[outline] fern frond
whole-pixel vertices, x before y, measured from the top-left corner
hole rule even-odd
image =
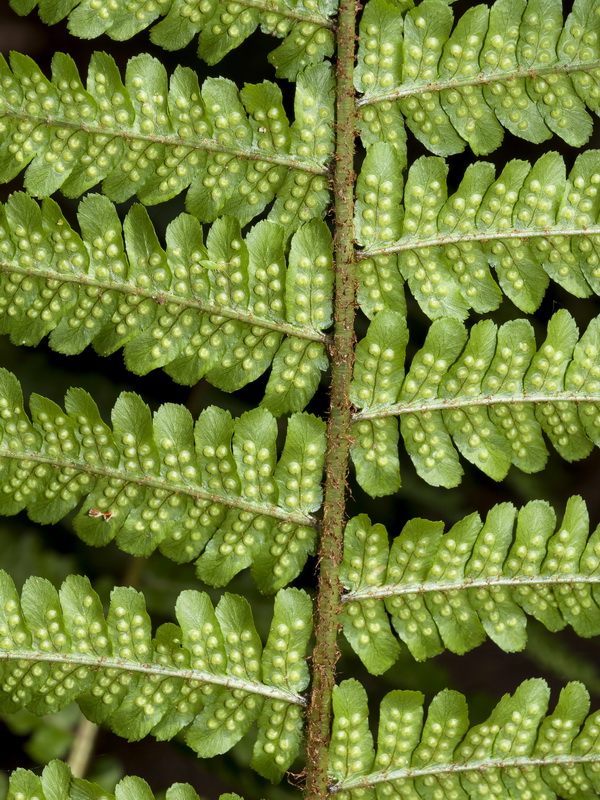
[[[7,798],[11,800],[50,800],[106,800],[156,800],[147,782],[136,776],[127,776],[118,782],[112,794],[99,785],[73,776],[71,770],[64,762],[52,760],[39,775],[30,770],[17,769],[9,774]],[[201,800],[190,784],[174,783],[166,791],[166,800]],[[238,794],[228,793],[219,796],[219,800],[243,800]]]
[[[26,508],[31,519],[44,524],[59,521],[85,500],[74,520],[75,531],[87,543],[98,547],[114,539],[123,551],[145,557],[157,549],[178,563],[196,560],[198,575],[209,585],[222,586],[248,565],[261,591],[273,592],[297,576],[316,540],[314,512],[319,509],[322,495],[320,484],[325,450],[324,422],[309,414],[296,414],[290,418],[283,452],[277,462],[277,423],[267,409],[255,409],[234,420],[227,411],[212,406],[201,413],[195,424],[185,407],[166,403],[153,416],[138,395],[123,392],[112,410],[113,430],[104,423],[92,398],[83,389],[70,389],[65,400],[65,411],[48,399],[35,394],[30,398],[31,422],[24,410],[21,388],[12,373],[0,369],[0,466],[3,482],[0,497],[0,514],[12,515]]]
[[[351,393],[352,402],[361,410],[354,414],[352,456],[360,485],[373,496],[388,494],[400,488],[400,475],[397,448],[399,438],[398,417],[405,446],[419,476],[434,486],[454,487],[460,483],[462,474],[458,453],[495,480],[503,480],[512,464],[528,474],[542,470],[548,457],[542,431],[562,458],[572,462],[586,457],[600,441],[600,316],[592,320],[581,339],[575,321],[566,310],[560,310],[549,320],[546,339],[537,352],[533,328],[527,320],[511,320],[498,328],[490,319],[479,322],[468,333],[462,322],[450,318],[433,321],[422,349],[415,356],[405,378],[403,369],[407,337],[405,317],[387,310],[375,316],[364,339],[358,344]]]
[[[581,147],[591,137],[593,121],[586,109],[598,114],[600,107],[600,23],[596,0],[575,0],[563,28],[562,0],[497,0],[491,8],[478,4],[465,12],[452,31],[453,12],[444,0],[425,0],[405,15],[406,5],[384,0],[369,0],[362,18],[355,86],[364,96],[357,102],[362,116],[361,132],[366,145],[383,140],[405,149],[404,123],[430,151],[442,156],[461,152],[467,142],[475,154],[489,154],[501,144],[505,128],[515,135],[537,144],[556,134],[572,146]]]
[[[550,689],[542,679],[532,679],[522,683],[512,695],[504,695],[485,722],[469,728],[468,706],[463,695],[453,690],[443,690],[431,701],[425,718],[422,693],[413,691],[394,691],[387,694],[381,704],[377,750],[368,726],[367,694],[356,680],[345,681],[334,689],[334,721],[331,750],[330,794],[344,800],[372,800],[376,797],[435,798],[441,800],[492,798],[499,800],[533,797],[555,800],[556,796],[581,799],[595,796],[600,789],[600,712],[589,714],[589,696],[583,684],[572,682],[564,688],[553,711],[548,713]]]
[[[363,309],[371,316],[382,308],[403,311],[402,282],[404,278],[424,313],[433,319],[447,315],[464,320],[471,309],[482,314],[498,308],[503,292],[522,312],[533,313],[540,305],[550,278],[578,298],[600,293],[600,150],[589,150],[579,155],[567,178],[563,157],[549,151],[532,166],[527,161],[511,160],[497,178],[493,164],[480,161],[469,166],[456,192],[448,198],[446,162],[436,157],[422,157],[409,170],[403,194],[400,176],[405,164],[390,144],[378,144],[369,149],[357,184],[356,239],[364,247],[359,256],[359,296]],[[489,266],[494,266],[499,287],[490,274]]]
[[[527,644],[526,615],[533,616],[553,632],[570,625],[579,636],[588,637],[600,635],[600,527],[590,536],[588,509],[580,496],[570,497],[561,524],[557,528],[555,511],[545,501],[533,500],[518,511],[509,502],[492,507],[483,523],[478,514],[470,514],[444,533],[444,523],[412,518],[390,545],[384,525],[372,525],[366,514],[353,518],[346,527],[343,562],[339,578],[344,586],[344,634],[371,673],[380,674],[393,665],[400,650],[390,628],[388,613],[398,635],[418,661],[432,657],[448,649],[460,655],[480,645],[488,636],[505,652],[521,651]]]
[[[293,80],[307,66],[321,63],[325,57],[332,56],[334,48],[333,17],[338,7],[334,0],[242,0],[235,2],[220,0],[159,0],[150,4],[143,0],[123,0],[98,2],[87,0],[10,0],[10,5],[18,14],[26,15],[38,5],[40,17],[45,24],[53,25],[68,16],[69,33],[84,39],[92,39],[104,34],[117,41],[127,40],[154,23],[160,17],[165,17],[151,28],[150,37],[153,43],[171,51],[183,48],[198,34],[198,55],[209,64],[216,64],[229,52],[237,47],[260,26],[263,32],[285,40],[269,56],[278,76]]]
[[[207,594],[187,589],[179,596],[176,607],[177,624],[165,623],[156,630],[155,638],[142,594],[129,587],[114,588],[106,618],[102,606],[87,577],[69,575],[58,593],[51,583],[41,578],[29,578],[20,598],[9,575],[0,571],[0,710],[9,713],[24,707],[39,715],[58,710],[76,699],[85,715],[94,722],[108,724],[113,731],[133,742],[152,733],[157,739],[170,739],[182,730],[190,747],[203,758],[228,751],[257,721],[259,732],[252,765],[271,780],[279,779],[297,755],[302,727],[302,710],[307,701],[298,693],[308,686],[308,671],[304,659],[312,628],[312,606],[307,593],[294,589],[282,590],[276,597],[270,632],[264,649],[255,627],[250,606],[243,596],[225,594],[214,609]]]
[[[180,215],[168,226],[164,251],[144,207],[133,206],[122,227],[114,205],[101,195],[88,195],[77,209],[82,238],[69,225],[56,202],[46,198],[40,206],[27,194],[17,193],[0,210],[0,333],[9,333],[16,344],[36,345],[49,333],[51,347],[65,354],[81,353],[91,342],[103,356],[123,347],[126,366],[139,375],[162,366],[177,382],[192,385],[203,377],[225,391],[235,391],[258,377],[271,365],[275,365],[263,404],[277,414],[303,409],[318,387],[320,372],[328,366],[323,330],[331,324],[332,272],[332,240],[325,222],[308,222],[293,235],[287,268],[282,227],[267,221],[258,223],[244,241],[238,220],[224,217],[213,224],[204,246],[201,226],[193,216]]]
[[[85,89],[73,60],[66,54],[56,53],[52,61],[52,81],[48,80],[29,57],[13,52],[11,68],[0,58],[0,181],[9,181],[27,167],[23,185],[34,195],[45,197],[60,189],[69,197],[77,197],[102,181],[103,193],[121,203],[136,194],[146,205],[162,202],[189,188],[185,205],[202,221],[212,221],[222,215],[234,215],[245,225],[275,200],[269,217],[290,230],[324,213],[328,200],[327,177],[333,137],[333,98],[331,69],[325,64],[306,69],[297,82],[295,107],[296,119],[290,126],[283,108],[281,90],[271,82],[247,86],[240,92],[230,80],[209,77],[200,88],[196,72],[178,66],[170,79],[161,63],[145,53],[129,60],[124,85],[113,58],[97,51],[91,58]]]

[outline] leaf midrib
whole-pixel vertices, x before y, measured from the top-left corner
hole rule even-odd
[[[342,596],[342,602],[351,602],[364,599],[380,599],[408,595],[421,595],[437,592],[445,593],[482,588],[490,589],[503,586],[517,588],[521,586],[546,586],[600,584],[600,575],[587,575],[580,573],[563,573],[554,575],[518,576],[511,577],[502,575],[477,578],[462,577],[459,581],[427,581],[398,584],[387,584],[346,591]]]
[[[228,146],[211,139],[200,137],[196,139],[186,139],[175,136],[142,134],[138,131],[122,128],[118,129],[101,127],[50,116],[39,116],[13,112],[1,112],[0,117],[20,121],[28,122],[36,126],[63,128],[82,132],[88,135],[98,135],[131,141],[142,141],[151,144],[162,144],[172,147],[184,147],[193,150],[200,150],[225,153],[249,161],[261,161],[321,176],[327,176],[330,168],[324,164],[320,165],[315,162],[289,156],[285,156],[262,151],[252,145],[246,148]]]
[[[448,762],[421,768],[410,768],[376,772],[366,775],[343,780],[336,784],[329,786],[329,794],[361,788],[368,788],[376,784],[398,780],[409,780],[421,777],[450,775],[478,771],[483,773],[492,769],[501,770],[512,768],[523,769],[534,767],[569,766],[586,763],[600,763],[600,754],[595,755],[556,755],[548,758],[536,757],[493,758],[474,761],[464,763]]]
[[[0,661],[24,661],[83,665],[95,670],[114,669],[126,672],[177,678],[187,681],[196,681],[221,686],[234,690],[238,690],[301,706],[307,706],[305,698],[298,694],[262,684],[226,675],[218,675],[200,670],[188,669],[178,669],[157,664],[145,664],[140,662],[105,656],[93,658],[82,654],[62,653],[46,653],[30,650],[0,651]]]
[[[327,343],[330,339],[327,335],[319,331],[305,327],[297,326],[292,323],[269,320],[232,307],[209,304],[197,298],[187,298],[167,292],[147,290],[132,284],[98,280],[82,273],[76,275],[52,270],[29,269],[13,265],[10,261],[0,259],[0,272],[20,274],[35,279],[50,280],[84,286],[93,286],[105,291],[114,291],[124,294],[150,299],[160,305],[171,304],[198,310],[209,315],[214,315],[236,320],[247,324],[278,332],[286,335],[323,343]]]
[[[299,12],[293,9],[281,9],[271,2],[261,2],[258,0],[235,0],[238,4],[246,7],[253,8],[269,13],[273,13],[290,19],[312,23],[335,31],[336,26],[334,21],[324,16],[313,14]],[[218,0],[225,5],[228,0]]]
[[[147,476],[137,476],[127,472],[105,467],[101,468],[87,464],[57,457],[49,457],[37,452],[18,452],[0,447],[0,458],[8,458],[19,461],[26,461],[43,464],[48,464],[57,468],[70,469],[108,480],[113,479],[145,488],[156,488],[175,494],[187,495],[200,500],[205,500],[258,515],[272,517],[283,521],[311,527],[317,527],[317,520],[310,515],[299,512],[291,512],[277,506],[256,504],[241,499],[225,495],[215,494],[202,489],[192,488],[184,484],[178,484]]]
[[[393,101],[430,92],[434,93],[471,86],[510,82],[518,79],[535,78],[541,76],[559,73],[567,74],[578,71],[591,71],[600,68],[600,60],[593,61],[573,62],[568,64],[562,63],[556,64],[550,67],[536,67],[527,69],[519,68],[505,72],[486,73],[482,71],[472,76],[462,79],[452,79],[419,84],[402,84],[392,91],[364,95],[356,103],[357,108],[388,101]]]
[[[552,226],[524,228],[496,229],[487,230],[480,228],[468,232],[456,234],[454,232],[442,233],[430,237],[414,238],[405,237],[382,247],[372,248],[366,248],[357,252],[357,259],[362,260],[379,256],[393,254],[425,248],[473,242],[482,242],[513,239],[524,240],[536,238],[559,237],[584,237],[600,235],[600,225],[596,224],[584,227]]]
[[[600,403],[600,394],[586,394],[574,392],[533,393],[525,392],[518,392],[510,394],[487,394],[470,397],[448,398],[436,398],[432,400],[424,400],[395,403],[391,405],[369,408],[356,412],[353,416],[354,421],[358,421],[432,411],[440,411],[483,406],[550,403],[554,404],[563,402],[574,403]]]

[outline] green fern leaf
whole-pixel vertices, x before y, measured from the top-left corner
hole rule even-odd
[[[385,0],[369,0],[362,18],[356,87],[364,96],[357,102],[362,116],[361,132],[366,145],[385,140],[403,150],[405,146],[404,123],[430,151],[442,156],[461,152],[467,143],[476,154],[489,154],[501,144],[504,128],[519,137],[538,144],[556,134],[572,146],[582,147],[592,135],[592,119],[586,109],[598,114],[600,93],[600,21],[595,0],[576,0],[564,25],[561,0],[499,0],[490,8],[480,4],[467,10],[452,30],[453,13],[444,0],[425,0],[406,13],[406,3],[395,4]]]
[[[341,579],[344,589],[343,631],[350,644],[373,674],[381,674],[395,663],[400,649],[391,631],[388,613],[396,633],[418,661],[432,657],[448,649],[461,655],[482,643],[488,635],[505,652],[521,651],[527,644],[526,615],[533,616],[553,632],[570,625],[580,637],[600,635],[600,528],[590,535],[588,511],[580,496],[569,498],[561,525],[557,527],[555,511],[544,501],[531,501],[518,512],[508,503],[493,506],[483,523],[476,513],[464,518],[444,534],[444,524],[416,518],[408,522],[389,548],[387,530],[381,525],[372,525],[366,514],[352,519],[346,529]]]
[[[454,318],[433,321],[422,349],[415,356],[405,378],[401,366],[404,362],[406,341],[404,317],[388,310],[376,315],[364,340],[358,345],[351,399],[360,410],[354,414],[354,439],[352,454],[359,482],[372,496],[387,495],[401,486],[397,454],[398,420],[405,447],[419,476],[432,485],[450,487],[460,484],[462,473],[458,453],[495,480],[503,480],[512,464],[530,474],[544,468],[548,456],[542,430],[562,458],[572,462],[586,457],[600,440],[600,316],[592,320],[581,339],[573,317],[565,310],[559,310],[550,320],[545,341],[536,353],[533,329],[526,320],[513,320],[498,327],[490,320],[479,321],[468,334],[463,324]]]
[[[73,776],[69,767],[64,763],[54,759],[45,767],[40,775],[26,769],[16,769],[9,775],[7,799],[16,800],[66,800],[155,800],[153,793],[147,783],[139,777],[128,776],[119,781],[112,795],[99,785]],[[199,796],[189,784],[175,783],[166,790],[166,800],[199,800]],[[221,794],[218,800],[243,800],[237,794]]]
[[[295,578],[315,544],[315,520],[312,514],[320,508],[322,494],[320,485],[324,456],[324,423],[311,415],[297,414],[290,418],[283,452],[277,463],[277,426],[269,411],[256,408],[234,421],[228,412],[212,406],[203,412],[194,426],[190,413],[182,406],[164,404],[153,417],[138,395],[123,393],[112,411],[113,431],[104,423],[91,397],[80,388],[68,391],[64,410],[47,398],[31,396],[31,422],[24,410],[21,390],[12,373],[0,371],[0,455],[6,488],[0,500],[0,514],[14,514],[26,508],[33,521],[44,523],[57,522],[84,501],[74,521],[75,532],[88,544],[99,547],[114,539],[121,549],[138,556],[147,556],[156,549],[179,563],[196,559],[198,574],[209,584],[223,586],[238,572],[250,565],[260,590],[271,593]]]
[[[160,0],[150,5],[142,0],[97,3],[92,0],[10,0],[11,7],[20,15],[29,14],[37,5],[42,22],[52,25],[69,16],[69,33],[84,39],[92,39],[104,34],[117,41],[127,40],[154,23],[160,16],[165,18],[152,27],[150,34],[153,43],[171,51],[183,48],[198,34],[198,55],[209,64],[216,64],[229,52],[237,47],[260,26],[264,32],[285,40],[270,54],[269,59],[276,67],[277,76],[294,80],[305,67],[321,63],[325,57],[331,56],[334,50],[333,19],[337,6],[330,0],[254,0],[250,2],[224,4],[221,0]]]
[[[354,224],[356,241],[364,248],[357,255],[358,300],[363,311],[371,318],[379,310],[389,309],[404,314],[406,309],[402,276],[398,268],[396,254],[378,253],[371,258],[364,253],[371,249],[380,249],[383,245],[401,238],[403,217],[402,199],[403,195],[403,172],[407,162],[394,147],[381,143],[372,146],[367,152],[357,181]]]
[[[381,143],[369,148],[357,185],[356,239],[363,247],[359,269],[361,307],[370,316],[385,308],[402,311],[402,285],[403,278],[423,311],[432,319],[448,315],[464,320],[471,310],[482,314],[498,308],[503,292],[520,309],[529,314],[539,308],[550,278],[578,298],[600,293],[600,193],[600,151],[590,150],[580,154],[567,178],[563,158],[552,151],[541,157],[532,167],[524,161],[511,160],[496,179],[493,164],[478,162],[469,166],[455,193],[448,197],[446,181],[448,167],[442,159],[428,156],[417,160],[409,170],[404,195],[404,211],[401,206],[402,183],[399,176],[406,163],[393,146]],[[495,269],[499,287],[490,274],[490,265]]]
[[[244,224],[256,217],[275,199],[270,217],[291,231],[301,223],[322,216],[328,203],[327,164],[332,152],[332,76],[328,64],[308,68],[297,81],[296,120],[289,126],[278,87],[268,82],[239,90],[225,78],[208,78],[200,89],[195,72],[178,66],[169,83],[165,68],[147,53],[129,60],[124,85],[113,58],[101,52],[92,55],[85,89],[72,59],[63,53],[54,54],[50,82],[31,59],[17,53],[11,56],[11,71],[3,58],[0,62],[0,181],[9,181],[27,167],[23,184],[33,195],[48,196],[60,188],[69,197],[77,197],[101,181],[105,195],[121,203],[136,194],[146,205],[163,202],[188,188],[187,209],[206,222],[231,213]]]
[[[302,691],[308,686],[310,679],[307,663],[302,654],[306,652],[312,629],[311,619],[312,607],[310,599],[304,592],[297,590],[284,590],[275,595],[274,618],[278,624],[271,626],[262,661],[263,680],[267,683],[295,693]],[[278,780],[290,760],[289,753],[296,753],[300,750],[303,721],[303,709],[300,705],[267,698],[263,704],[258,721],[258,734],[254,749],[251,767],[274,782]]]
[[[366,337],[357,344],[354,375],[350,391],[350,399],[357,408],[385,406],[397,395],[397,387],[402,384],[404,373],[404,357],[408,340],[408,331],[403,316],[394,316],[394,324],[390,325],[390,315],[386,312],[377,315],[369,327]],[[398,428],[394,420],[376,419],[366,425],[359,423],[355,426],[359,433],[351,445],[351,455],[356,467],[357,479],[364,490],[374,496],[393,493],[398,487],[399,466],[398,453]]]
[[[342,776],[352,775],[356,772],[363,772],[372,766],[374,757],[373,739],[369,729],[367,696],[359,682],[351,679],[343,682],[342,686],[334,688],[332,700],[333,712],[333,721],[331,737],[329,770],[331,774]]]
[[[400,652],[400,646],[392,633],[384,604],[378,599],[370,598],[354,599],[354,593],[381,585],[388,568],[389,550],[387,530],[382,524],[372,525],[368,515],[362,514],[348,521],[345,531],[343,558],[340,574],[340,581],[347,591],[341,596],[345,603],[342,618],[344,636],[372,674],[380,675],[395,663]],[[365,547],[369,547],[369,559],[365,558]]]
[[[600,789],[597,766],[600,759],[600,741],[598,735],[599,711],[589,715],[589,694],[581,683],[570,683],[563,689],[553,711],[548,714],[549,688],[543,679],[532,679],[521,684],[512,695],[504,695],[485,722],[469,728],[468,709],[464,695],[447,689],[434,696],[425,716],[422,693],[412,691],[394,691],[386,695],[381,705],[377,748],[375,754],[366,716],[367,694],[356,680],[345,681],[334,689],[334,734],[330,754],[330,794],[344,800],[381,797],[392,795],[412,798],[434,796],[439,799],[493,797],[499,800],[534,795],[554,800],[556,796],[578,798],[594,796]]]
[[[161,366],[177,381],[191,386],[203,377],[225,391],[235,391],[261,375],[272,362],[276,364],[264,403],[277,414],[301,410],[314,394],[322,370],[327,368],[324,330],[331,324],[332,282],[332,238],[324,222],[309,222],[292,236],[289,266],[286,270],[283,228],[269,221],[259,222],[243,240],[239,221],[225,217],[213,223],[204,246],[201,227],[194,217],[180,214],[168,227],[164,251],[143,206],[133,206],[122,227],[113,204],[101,195],[88,195],[77,209],[82,237],[72,229],[53,200],[46,198],[40,206],[28,195],[17,192],[0,210],[0,332],[10,334],[14,343],[34,346],[49,333],[51,347],[65,354],[79,353],[91,342],[103,356],[123,347],[126,366],[139,375]]]
[[[409,2],[391,2],[391,0],[370,0],[365,4],[360,23],[360,42],[354,74],[355,87],[367,97],[379,91],[391,90],[401,79],[402,71],[402,38],[405,12],[413,5]],[[365,146],[384,141],[391,143],[404,160],[406,156],[406,133],[402,114],[397,103],[388,103],[372,104],[368,109],[363,109],[359,119],[360,132]]]
[[[25,583],[20,601],[10,576],[0,571],[0,707],[4,712],[27,708],[39,715],[58,710],[75,699],[91,721],[108,723],[117,734],[133,741],[151,734],[162,740],[184,730],[187,743],[201,758],[228,751],[257,720],[261,731],[252,765],[269,778],[278,781],[298,753],[305,700],[299,693],[308,686],[308,671],[301,668],[312,629],[311,601],[304,592],[292,588],[278,593],[270,633],[264,652],[254,624],[248,602],[240,596],[225,594],[215,609],[205,593],[188,590],[180,594],[175,611],[179,626],[168,622],[158,628],[154,639],[143,596],[132,588],[114,588],[106,618],[100,600],[86,577],[69,576],[59,592],[45,579],[31,578]],[[278,737],[285,723],[285,733],[277,747],[269,747],[269,742]],[[286,713],[289,704],[297,706],[301,713]],[[265,703],[270,711],[262,713]]]

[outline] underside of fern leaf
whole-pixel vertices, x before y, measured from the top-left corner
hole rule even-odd
[[[433,699],[425,717],[422,693],[412,691],[392,691],[384,699],[381,705],[377,750],[368,726],[367,694],[356,680],[344,681],[334,692],[334,723],[332,735],[330,795],[346,800],[353,798],[397,797],[418,798],[434,796],[439,800],[491,798],[506,800],[536,796],[556,800],[556,796],[580,800],[595,796],[600,790],[598,767],[600,760],[600,712],[589,714],[589,695],[581,683],[570,683],[562,690],[554,710],[548,714],[549,688],[544,681],[535,679],[523,682],[513,694],[503,697],[485,722],[469,728],[468,708],[464,695],[446,689]]]
[[[164,251],[143,206],[133,206],[122,226],[114,205],[101,195],[88,195],[77,209],[82,237],[70,227],[56,202],[48,198],[40,206],[26,194],[17,193],[0,210],[0,332],[9,333],[16,344],[36,345],[49,332],[51,347],[65,354],[79,353],[92,342],[99,353],[106,356],[123,346],[126,366],[139,375],[161,366],[179,383],[194,385],[202,376],[223,390],[234,392],[274,365],[263,403],[276,414],[303,409],[316,390],[322,370],[327,368],[324,330],[331,324],[332,254],[331,236],[324,222],[309,222],[293,235],[286,266],[284,230],[277,224],[263,220],[243,239],[238,221],[224,216],[212,225],[204,245],[201,225],[190,215],[180,215],[168,226]]]
[[[51,581],[29,577],[20,597],[10,576],[0,571],[0,710],[45,714],[77,699],[86,717],[129,739],[182,737],[203,758],[229,752],[254,726],[258,733],[250,764],[264,777],[278,782],[300,752],[306,723],[304,800],[514,800],[588,799],[600,793],[600,719],[581,684],[568,684],[551,713],[545,681],[531,679],[501,699],[487,721],[470,728],[465,698],[447,689],[433,699],[426,716],[420,692],[394,691],[383,698],[378,746],[370,734],[366,691],[352,679],[334,689],[339,627],[372,675],[392,667],[403,643],[418,661],[449,650],[462,655],[490,638],[507,653],[524,649],[529,615],[553,632],[569,626],[583,638],[600,634],[600,529],[591,533],[584,501],[571,496],[560,526],[547,502],[495,505],[484,520],[471,513],[445,533],[443,523],[412,518],[389,544],[387,531],[362,513],[346,525],[347,465],[352,457],[359,485],[375,498],[400,488],[400,437],[419,477],[435,487],[455,488],[462,480],[461,456],[499,482],[513,465],[528,474],[545,468],[549,443],[569,463],[586,457],[600,441],[600,316],[582,333],[566,308],[553,315],[539,344],[532,324],[503,307],[501,320],[464,324],[470,315],[496,311],[505,296],[525,314],[538,310],[551,280],[578,299],[600,294],[600,150],[572,157],[548,151],[535,162],[472,163],[458,182],[447,156],[461,152],[492,153],[508,132],[536,144],[556,135],[575,148],[588,142],[600,103],[600,8],[598,0],[574,0],[565,21],[561,0],[501,0],[471,7],[455,23],[450,0],[366,0],[357,37],[358,0],[9,0],[20,15],[36,9],[48,25],[66,19],[73,35],[126,40],[149,27],[151,40],[168,50],[183,49],[198,35],[198,53],[213,65],[258,28],[285,40],[272,56],[277,76],[298,81],[288,96],[273,82],[241,86],[178,66],[171,74],[150,54],[130,58],[123,75],[110,55],[93,53],[85,81],[70,55],[55,54],[49,79],[27,55],[0,59],[0,182],[23,176],[24,188],[0,207],[0,334],[34,347],[46,336],[60,354],[82,353],[89,344],[106,356],[122,348],[127,368],[142,376],[159,367],[185,386],[205,378],[220,390],[234,392],[271,371],[262,405],[237,417],[211,405],[194,421],[185,407],[167,403],[152,414],[139,396],[124,392],[115,403],[110,428],[86,391],[69,389],[64,408],[33,394],[27,413],[17,378],[0,369],[0,514],[27,512],[36,523],[55,523],[74,511],[74,529],[88,545],[115,545],[142,558],[158,550],[178,564],[195,560],[199,579],[223,587],[247,567],[260,591],[275,594],[273,619],[264,647],[248,599],[226,593],[214,607],[207,593],[187,590],[179,595],[173,620],[153,629],[143,596],[132,588],[115,588],[105,611],[88,578],[71,575],[58,592]],[[11,800],[102,800],[57,761],[39,779],[23,771],[11,776]],[[122,224],[113,202],[163,203],[184,194],[187,212],[170,221],[163,244],[143,205],[130,208]],[[318,568],[311,696],[306,696],[313,604],[304,590],[286,588],[314,553]],[[418,353],[409,342],[404,282],[431,324]],[[303,411],[327,370],[331,375],[328,423]],[[50,194],[80,197],[96,186],[106,195],[87,195],[78,205],[76,230]],[[129,778],[109,800],[154,800],[144,782]],[[406,127],[431,153],[408,165]],[[356,347],[355,290],[370,324]],[[168,791],[166,800],[199,800],[189,786]],[[355,186],[356,141],[359,131],[366,151]]]
[[[102,181],[103,194],[120,203],[135,195],[146,204],[162,203],[187,189],[186,206],[202,221],[209,222],[224,214],[235,215],[244,225],[260,214],[275,199],[269,216],[290,232],[302,223],[323,216],[328,202],[327,178],[332,146],[332,74],[326,63],[309,68],[300,75],[296,88],[295,122],[290,125],[283,108],[281,90],[271,82],[247,86],[239,92],[232,82],[223,78],[207,79],[200,88],[196,72],[178,66],[169,82],[164,66],[147,54],[129,60],[124,83],[113,59],[105,53],[92,54],[85,88],[72,57],[58,52],[52,60],[52,81],[48,80],[29,57],[13,52],[10,67],[0,56],[0,181],[9,181],[27,167],[23,185],[34,195],[45,197],[60,189],[69,197],[79,196]]]
[[[595,0],[576,0],[563,26],[562,0],[499,0],[490,8],[482,3],[467,10],[452,30],[453,12],[444,0],[424,0],[406,14],[406,5],[383,0],[369,0],[362,15],[356,86],[363,95],[358,104],[362,114],[361,132],[366,145],[386,140],[403,150],[405,146],[404,123],[430,151],[442,156],[461,152],[467,143],[476,154],[489,154],[501,144],[505,127],[514,135],[538,144],[555,134],[577,148],[589,141],[593,122],[586,108],[597,114],[600,108],[600,21]]]
[[[356,239],[363,247],[359,257],[359,298],[364,311],[369,315],[386,308],[403,312],[402,283],[404,279],[424,313],[432,319],[448,316],[465,319],[471,310],[482,314],[497,309],[503,293],[521,310],[530,314],[540,306],[550,278],[571,294],[581,298],[600,293],[600,150],[581,152],[567,177],[563,157],[549,151],[533,165],[521,160],[510,161],[497,177],[493,164],[478,161],[469,166],[457,190],[448,197],[447,182],[448,164],[437,157],[422,157],[411,166],[403,193],[402,182],[403,160],[390,143],[371,146],[358,179],[355,230]],[[493,280],[489,267],[493,266],[499,284]]]
[[[142,594],[125,586],[113,590],[106,618],[99,598],[86,577],[69,576],[59,592],[46,580],[30,577],[23,589],[20,600],[9,575],[0,571],[0,707],[4,712],[26,707],[38,715],[58,710],[76,698],[89,720],[107,723],[117,734],[133,741],[151,733],[159,739],[169,739],[184,730],[186,742],[203,758],[228,751],[257,722],[258,730],[252,765],[265,776],[278,781],[297,755],[301,736],[303,697],[299,694],[309,683],[304,657],[312,627],[310,598],[298,589],[284,590],[277,595],[269,637],[264,649],[255,628],[249,603],[243,597],[225,594],[215,609],[206,594],[190,590],[181,594],[175,607],[179,626],[169,622],[159,626],[154,637]]]
[[[234,421],[229,413],[214,406],[204,410],[195,424],[185,407],[166,403],[154,415],[136,394],[122,394],[112,410],[112,431],[103,421],[94,402],[86,392],[74,388],[67,394],[64,411],[52,401],[35,394],[30,400],[31,422],[24,411],[21,389],[11,372],[0,372],[0,453],[3,487],[0,497],[0,514],[14,514],[25,508],[33,521],[47,523],[59,521],[84,501],[73,523],[77,534],[90,545],[101,546],[114,539],[121,549],[138,556],[147,556],[156,549],[179,563],[196,560],[198,575],[210,585],[224,585],[241,570],[250,566],[259,589],[272,593],[297,576],[316,541],[316,521],[312,515],[321,504],[321,478],[325,446],[323,422],[310,414],[298,414],[290,417],[285,446],[277,462],[277,423],[268,410],[254,409]]]
[[[458,453],[495,480],[503,480],[512,464],[528,474],[542,470],[548,457],[543,432],[563,459],[575,461],[586,457],[600,440],[600,317],[593,319],[580,339],[575,321],[566,310],[560,310],[550,319],[544,343],[537,351],[533,328],[527,320],[511,320],[498,328],[490,319],[475,324],[469,333],[460,321],[449,318],[433,321],[423,346],[404,376],[404,359],[408,335],[403,316],[391,311],[380,312],[371,323],[366,337],[358,344],[351,399],[360,410],[354,414],[354,442],[351,450],[359,482],[373,497],[394,492],[400,487],[398,452],[399,432],[418,475],[432,485],[449,488],[459,484],[463,473]]]
[[[28,14],[37,4],[42,22],[52,25],[69,15],[69,30],[74,35],[88,40],[104,34],[116,40],[126,40],[148,27],[160,17],[166,17],[152,27],[150,34],[152,42],[168,50],[182,49],[198,34],[198,55],[210,64],[215,64],[229,52],[237,47],[260,26],[263,32],[285,40],[268,58],[274,66],[278,77],[293,79],[307,66],[321,63],[324,57],[332,56],[334,45],[333,29],[336,4],[330,0],[246,0],[224,4],[218,0],[159,0],[150,3],[139,0],[134,2],[85,0],[11,0],[11,5],[18,14]]]
[[[64,763],[54,759],[45,767],[40,776],[31,770],[21,769],[14,770],[9,776],[7,797],[11,800],[51,800],[56,797],[65,800],[126,800],[156,800],[147,782],[138,777],[128,776],[122,779],[116,786],[112,794],[100,785],[74,777],[68,766]],[[190,784],[177,783],[170,786],[166,792],[166,800],[201,800]],[[239,795],[230,793],[220,795],[219,800],[243,800]]]
[[[447,648],[462,655],[489,637],[507,653],[522,650],[527,642],[526,615],[533,616],[553,632],[570,625],[579,636],[590,637],[600,635],[600,527],[590,535],[588,511],[580,496],[569,499],[562,522],[557,528],[555,511],[544,501],[531,501],[518,512],[509,502],[492,507],[483,523],[478,514],[470,514],[445,533],[443,523],[420,519],[410,520],[389,547],[386,527],[372,524],[366,514],[352,519],[346,528],[341,580],[345,587],[343,623],[345,636],[372,674],[379,674],[390,668],[398,656],[399,646],[390,629],[388,614],[398,635],[417,660],[433,657]]]

